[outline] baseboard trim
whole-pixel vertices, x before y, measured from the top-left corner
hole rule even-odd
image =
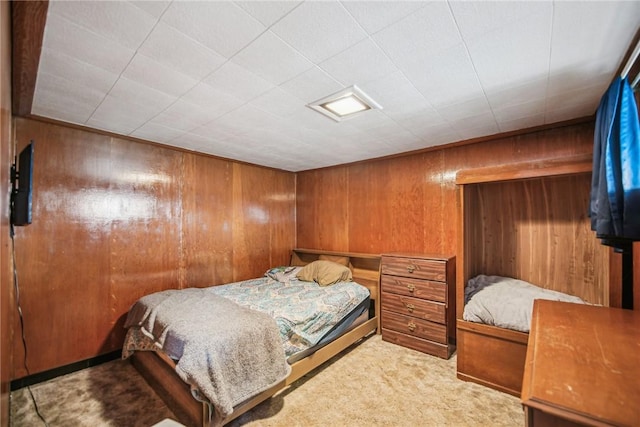
[[[49,370],[27,376],[16,380],[12,380],[10,385],[11,391],[13,391],[42,382],[64,375],[104,363],[117,359],[121,357],[121,350],[117,350],[105,354]]]

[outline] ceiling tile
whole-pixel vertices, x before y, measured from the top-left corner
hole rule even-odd
[[[115,84],[109,93],[109,95],[124,102],[130,103],[133,105],[153,106],[159,112],[166,108],[178,99],[177,96],[173,96],[121,76]]]
[[[445,105],[459,104],[468,100],[477,98],[484,94],[464,45],[460,44],[434,55],[427,60],[422,58],[406,65],[402,70],[430,104],[436,108]]]
[[[330,95],[339,91],[345,87],[338,82],[324,71],[316,66],[310,69],[290,80],[280,85],[282,89],[299,98],[305,102],[310,103]]]
[[[495,30],[472,39],[465,39],[470,56],[484,90],[496,90],[506,85],[522,84],[529,81],[536,81],[544,78],[548,75],[552,21],[551,8],[540,13],[528,15],[525,19],[517,20]]]
[[[46,25],[32,109],[32,114],[86,125],[186,149],[289,170],[302,170],[376,157],[591,115],[637,31],[640,2],[445,2],[339,1],[195,2],[60,2],[52,0]],[[306,105],[355,83],[384,108],[338,123],[309,109]]]
[[[373,34],[411,14],[424,7],[427,3],[418,1],[346,1],[342,4],[369,34]]]
[[[397,71],[382,78],[359,85],[366,93],[382,106],[385,114],[393,118],[400,118],[413,113],[421,111],[432,107],[425,98],[406,77],[403,72]]]
[[[492,112],[490,111],[471,116],[464,117],[464,120],[457,120],[452,123],[451,127],[456,131],[460,133],[462,130],[485,129],[494,129],[497,133],[497,124]]]
[[[456,104],[451,104],[444,106],[440,106],[436,108],[437,111],[443,119],[451,122],[454,121],[465,121],[470,117],[477,116],[481,114],[486,115],[491,115],[491,109],[485,97],[483,96],[479,96],[477,97],[468,99]]]
[[[553,11],[554,3],[546,1],[488,1],[484,2],[478,1],[454,1],[449,3],[463,38],[468,41],[491,32],[508,26],[512,26],[515,22],[528,20],[533,15],[543,14],[550,15]]]
[[[109,119],[106,121],[99,120],[94,118],[92,118],[87,121],[86,125],[96,129],[98,129],[117,134],[122,135],[128,135],[135,127],[131,125],[130,120],[123,122],[116,122]]]
[[[87,111],[76,105],[69,105],[68,100],[63,100],[57,97],[49,96],[45,99],[41,96],[37,103],[32,108],[31,114],[38,116],[54,119],[75,124],[83,125],[90,115],[92,111]]]
[[[272,31],[316,64],[340,52],[367,37],[367,35],[360,26],[338,1],[322,1],[320,2],[304,2],[272,27]]]
[[[485,136],[494,135],[500,132],[498,125],[494,122],[492,123],[488,123],[475,127],[457,127],[456,130],[460,136],[461,140],[465,140],[477,138]]]
[[[302,2],[288,0],[290,1],[236,1],[235,3],[249,13],[263,24],[268,27],[272,25],[279,20]]]
[[[227,141],[232,139],[235,135],[232,134],[221,129],[219,125],[214,122],[211,122],[190,131],[188,135],[194,135],[208,140],[215,141]]]
[[[206,76],[226,62],[226,58],[207,48],[195,40],[190,38],[183,33],[161,22],[154,29],[141,47],[137,52],[184,74],[199,80]]]
[[[55,52],[60,52],[84,62],[98,67],[119,75],[134,55],[135,51],[91,32],[77,25],[66,19],[54,14],[48,14],[43,41],[43,47]]]
[[[544,98],[539,100],[535,100],[503,108],[493,110],[494,117],[499,124],[537,115],[543,114],[545,110],[545,102]]]
[[[444,120],[433,107],[429,107],[422,110],[417,110],[412,113],[406,113],[399,117],[394,118],[400,126],[407,130],[417,134],[423,133],[424,129],[436,126],[445,126],[450,129],[449,123]]]
[[[181,100],[189,102],[209,111],[211,113],[216,114],[216,117],[235,109],[244,103],[244,101],[222,92],[205,83],[200,83],[180,98]]]
[[[426,63],[433,67],[440,65],[433,61],[433,55],[440,53],[462,43],[458,29],[446,2],[433,2],[408,17],[388,27],[372,36],[378,44],[396,64],[401,68],[413,63]]]
[[[48,15],[54,14],[62,16],[92,32],[112,40],[130,49],[136,49],[145,39],[157,21],[154,17],[128,2],[122,1],[50,1]]]
[[[80,61],[63,53],[44,47],[41,53],[39,67],[48,73],[68,80],[82,86],[106,93],[111,89],[118,77],[118,74],[113,73],[96,66]]]
[[[171,127],[178,130],[189,131],[212,121],[221,115],[218,111],[210,110],[183,100],[179,100],[159,114],[153,121],[160,124]]]
[[[149,121],[129,135],[134,137],[154,141],[165,143],[182,135],[185,133],[184,131],[167,127],[153,121]]]
[[[263,24],[232,2],[190,2],[174,1],[162,17],[162,21],[184,33],[227,58],[231,57],[261,34],[266,28]]]
[[[594,108],[587,105],[581,105],[577,104],[575,105],[571,105],[564,108],[555,109],[551,110],[548,109],[545,113],[545,117],[544,124],[550,124],[570,120],[572,119],[585,117],[593,115],[594,111]]]
[[[231,61],[250,71],[270,82],[277,85],[284,82],[313,67],[313,64],[303,56],[272,33],[267,31],[236,55]]]
[[[244,134],[254,129],[268,128],[276,117],[266,112],[248,104],[246,104],[214,121],[224,129],[226,127],[236,129],[235,135]],[[249,126],[244,126],[248,123],[252,124]]]
[[[215,89],[233,96],[243,101],[248,101],[273,88],[273,84],[250,72],[242,67],[231,62],[228,62],[203,81]]]
[[[639,25],[640,7],[640,2],[634,1],[620,2],[554,2],[554,22],[552,38],[553,48],[551,54],[551,71],[555,73],[566,73],[573,69],[576,77],[580,77],[581,66],[593,63],[597,63],[599,59],[612,56],[612,47],[617,47],[613,52],[617,52],[618,61],[608,61],[611,74],[616,70],[633,38]]]
[[[148,106],[137,105],[135,109],[127,109],[129,103],[120,99],[111,96],[107,96],[95,111],[87,123],[90,127],[94,123],[101,123],[102,128],[118,133],[128,134],[141,126],[150,119],[157,113],[157,109],[152,106]]]
[[[198,83],[195,79],[172,69],[152,59],[140,54],[136,54],[121,76],[174,96],[180,96]]]
[[[159,18],[164,12],[170,4],[172,2],[169,0],[165,1],[155,0],[143,0],[139,1],[131,1],[132,4],[148,13],[154,17]]]
[[[546,111],[570,108],[578,105],[587,106],[590,110],[589,115],[595,112],[602,96],[608,86],[608,82],[602,82],[604,83],[593,86],[583,87],[575,90],[559,92],[551,96],[546,99]]]
[[[540,79],[531,81],[521,84],[518,82],[506,83],[499,88],[489,89],[485,91],[488,101],[492,108],[497,109],[519,104],[524,100],[544,100],[547,93],[547,76]]]
[[[508,132],[516,130],[525,129],[545,124],[545,114],[543,113],[509,121],[505,121],[497,122],[501,132]]]
[[[51,108],[55,106],[63,110],[69,111],[76,117],[85,117],[85,121],[100,103],[107,94],[103,91],[96,90],[77,84],[78,83],[57,76],[41,72],[38,74],[34,96],[34,107],[40,105]],[[56,115],[51,118],[59,118]]]
[[[286,118],[291,116],[294,112],[304,108],[306,108],[304,101],[279,88],[275,88],[256,98],[250,102],[250,104],[265,111],[280,117]]]
[[[365,39],[337,55],[318,65],[337,80],[346,86],[350,86],[354,84],[361,85],[369,81],[383,77],[397,71],[397,67],[393,64],[382,50],[370,39]]]

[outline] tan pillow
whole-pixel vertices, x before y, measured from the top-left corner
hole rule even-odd
[[[324,254],[319,256],[319,260],[325,260],[334,262],[348,267],[349,266],[350,258],[346,256],[326,255],[325,256]]]
[[[342,281],[352,281],[352,274],[349,268],[331,261],[323,260],[318,260],[304,266],[297,274],[298,279],[305,281],[313,281],[317,283],[321,286],[327,286]]]

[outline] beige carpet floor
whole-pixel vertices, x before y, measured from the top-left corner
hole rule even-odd
[[[320,369],[302,378],[287,389],[232,422],[231,426],[500,426],[523,426],[524,418],[519,399],[475,384],[457,380],[455,370],[455,356],[447,361],[382,341],[380,336],[373,336],[331,360]],[[50,426],[149,426],[166,417],[174,417],[138,375],[134,368],[125,361],[114,361],[36,385],[32,387],[42,413]],[[12,426],[35,426],[42,425],[35,415],[26,388],[12,393]]]

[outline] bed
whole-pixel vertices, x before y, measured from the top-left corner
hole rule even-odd
[[[527,332],[501,327],[464,319],[465,303],[465,292],[470,281],[480,275],[508,277],[525,281],[547,289],[579,297],[585,302],[609,306],[609,278],[610,252],[600,244],[591,230],[587,211],[590,187],[591,156],[576,156],[545,161],[459,171],[456,178],[458,193],[458,265],[456,281],[457,375],[459,379],[475,382],[516,396],[520,396],[528,338]]]
[[[179,421],[188,426],[213,426],[227,423],[276,393],[343,350],[378,329],[378,296],[380,256],[315,250],[295,249],[291,253],[290,268],[269,270],[266,277],[208,288],[165,292],[144,297],[133,306],[130,312],[131,321],[122,355],[130,358],[133,364],[173,411]],[[187,355],[185,348],[196,349],[203,338],[196,332],[182,333],[179,325],[205,321],[200,314],[189,319],[189,313],[209,313],[213,323],[207,325],[207,333],[219,336],[229,335],[214,353],[205,353],[203,362]],[[314,283],[295,280],[300,268],[306,266],[304,271],[323,263],[330,264],[340,263],[358,285],[347,282],[342,275],[335,285],[321,287]],[[323,329],[319,326],[322,322],[309,323],[309,319],[323,319],[329,317],[329,304],[338,307],[343,311]],[[309,314],[310,303],[301,297],[311,293],[328,305]],[[179,318],[171,320],[172,328],[166,328],[155,311],[156,307],[163,307],[163,319],[171,312],[179,313]],[[263,343],[264,350],[248,351],[250,341]],[[241,330],[245,322],[250,326],[250,331]],[[226,321],[214,321],[221,314]],[[191,337],[178,341],[174,336]],[[250,360],[239,360],[245,354]],[[165,346],[159,351],[158,342]],[[219,392],[228,388],[231,393]],[[183,307],[197,307],[187,311]],[[278,336],[273,338],[274,327]],[[281,314],[288,310],[287,318]],[[218,363],[226,357],[228,362]],[[269,298],[259,297],[260,292]],[[260,366],[251,371],[250,366]],[[228,320],[234,316],[239,320]],[[234,329],[242,332],[228,332]]]

